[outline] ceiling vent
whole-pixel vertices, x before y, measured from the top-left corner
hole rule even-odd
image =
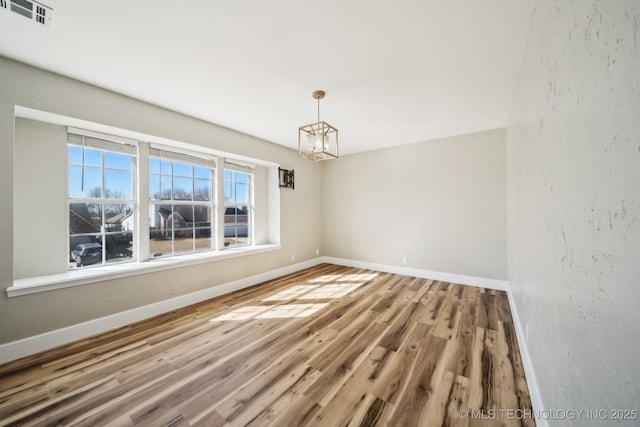
[[[0,9],[7,9],[31,20],[36,23],[46,26],[50,26],[53,13],[53,8],[50,6],[39,1],[25,0],[0,0]]]

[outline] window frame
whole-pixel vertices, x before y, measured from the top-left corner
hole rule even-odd
[[[158,198],[149,192],[147,200],[149,211],[149,220],[155,224],[155,219],[151,218],[152,206],[171,206],[171,213],[169,217],[173,218],[175,214],[182,215],[174,208],[178,206],[192,206],[192,224],[190,228],[183,227],[177,230],[173,225],[175,221],[171,221],[171,253],[158,255],[152,249],[152,233],[166,233],[167,230],[152,229],[151,223],[149,226],[148,235],[149,259],[164,257],[177,256],[201,252],[214,251],[217,247],[217,231],[216,222],[217,214],[216,189],[217,159],[211,158],[204,159],[165,149],[153,148],[148,156],[149,166],[148,176],[149,180],[149,188],[151,188],[151,180],[157,177],[161,185],[163,177],[170,179],[170,198],[162,198],[162,186],[159,187],[160,194]],[[175,177],[182,179],[191,179],[191,200],[173,198],[175,194]],[[176,252],[176,231],[181,232],[191,229],[192,237],[191,250]],[[209,209],[208,227],[197,227],[195,219],[197,206]],[[196,200],[196,187],[197,181],[209,181],[209,200]],[[197,233],[209,229],[209,245],[205,248],[199,248],[197,244]],[[175,163],[189,166],[191,170],[191,177],[175,174]],[[204,168],[209,169],[209,179],[197,178],[195,168]],[[170,174],[164,173],[162,169],[163,162],[170,162]],[[157,159],[159,163],[157,173],[152,170],[152,159]],[[154,215],[160,222],[169,220],[167,218],[159,218],[161,207],[159,207]]]
[[[138,260],[138,256],[135,243],[137,236],[135,224],[138,215],[136,190],[138,157],[132,146],[126,147],[123,143],[115,142],[91,136],[69,132],[67,136],[67,231],[67,246],[69,253],[67,257],[69,261],[67,270],[72,271],[78,268],[99,267],[105,267],[118,263],[134,262]],[[70,169],[78,167],[82,168],[82,176],[84,181],[85,169],[94,170],[100,170],[100,197],[72,197],[71,190],[71,178]],[[100,212],[100,228],[97,232],[71,233],[71,211],[77,212],[72,205],[86,205],[89,212],[89,205],[99,205],[98,212]],[[115,197],[108,197],[105,190],[109,190],[106,182],[107,171],[131,173],[131,198]],[[131,218],[132,230],[109,231],[107,225],[108,218],[106,217],[108,205],[126,205],[125,209],[132,212],[123,218]],[[79,245],[100,242],[101,250],[101,260],[87,265],[82,266],[82,261],[72,260],[72,253]],[[116,241],[118,236],[131,233],[131,258],[123,255],[124,259],[108,258],[109,246],[109,240]],[[107,166],[107,153],[129,156],[131,161],[130,169],[124,169],[111,166]],[[100,152],[100,165],[86,165],[84,156],[87,149]],[[82,163],[72,163],[71,156],[71,147],[77,147],[83,150]],[[79,243],[71,243],[75,238]],[[81,243],[85,238],[90,240]],[[76,267],[71,266],[75,261]],[[109,263],[109,259],[116,260]]]
[[[95,203],[104,206],[110,203],[125,203],[130,205],[135,217],[132,262],[145,262],[161,258],[176,257],[205,252],[255,247],[255,164],[244,162],[231,157],[220,157],[202,152],[157,144],[89,131],[68,128],[69,145],[82,146],[88,140],[92,141],[91,148],[107,152],[130,155],[133,159],[133,187],[131,199],[110,198],[103,194],[98,198],[68,198],[68,206],[72,203]],[[171,227],[169,239],[171,243],[170,251],[163,253],[152,248],[152,234],[159,230],[151,228],[156,222],[151,217],[156,206],[169,207],[173,218],[179,207],[191,207],[191,224],[183,229]],[[191,181],[190,199],[175,198],[175,178]],[[247,185],[246,199],[225,201],[225,189],[227,184],[233,185],[234,195],[239,185]],[[161,183],[163,179],[170,183],[170,197],[155,197],[151,192],[152,180]],[[176,246],[176,231],[191,233],[191,247],[182,251]],[[196,200],[197,181],[204,181],[209,188],[209,200]],[[200,207],[210,212],[202,228],[197,225],[196,211]],[[230,227],[225,221],[227,208],[235,208],[235,224]],[[208,236],[209,243],[204,247],[198,245],[197,235],[200,231]],[[182,176],[176,172],[176,165],[187,166],[191,169],[190,176]],[[105,154],[101,154],[102,188],[104,193],[104,170],[109,170],[104,163]],[[207,168],[209,178],[199,178],[195,168]],[[95,267],[108,267],[107,255],[102,253],[102,262],[91,265]],[[247,220],[238,220],[238,210],[247,210]],[[235,235],[225,237],[225,230],[233,227]],[[102,241],[106,241],[106,227],[101,226]],[[238,233],[241,226],[247,226],[246,236]],[[170,173],[162,170],[163,162],[170,166]],[[159,169],[153,169],[152,160],[159,161]],[[228,171],[233,178],[231,182],[224,180]],[[76,166],[67,158],[67,167]],[[244,174],[246,183],[236,178]],[[163,191],[159,184],[158,191]],[[104,224],[104,208],[102,212]],[[148,212],[150,217],[144,218]],[[67,227],[70,232],[69,221]]]
[[[251,167],[225,162],[224,169],[223,187],[224,199],[224,219],[223,230],[225,242],[223,248],[238,248],[253,245],[255,241],[254,218],[254,183],[255,175]],[[238,239],[245,236],[238,236],[238,212],[243,205],[247,207],[247,215],[246,224],[247,230],[246,243],[242,244],[238,244]],[[237,174],[243,174],[248,176],[248,183],[239,183],[242,185],[247,185],[248,189],[247,201],[237,201]],[[234,196],[232,201],[227,201],[226,188],[227,190],[227,183],[231,184]],[[227,226],[226,220],[228,216],[233,216],[235,221],[233,226]],[[226,228],[235,228],[235,234],[232,236],[227,236]],[[230,182],[227,180],[227,172],[228,170],[233,178]],[[234,208],[234,214],[227,214],[227,208]],[[231,241],[235,241],[235,245],[231,245]],[[227,238],[231,239],[227,245]]]

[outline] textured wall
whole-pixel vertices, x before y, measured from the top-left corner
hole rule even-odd
[[[323,241],[324,255],[391,265],[401,265],[402,257],[407,257],[409,267],[449,273],[504,280],[506,276],[505,129],[499,129],[346,156],[325,164],[323,210],[324,225]]]
[[[547,408],[622,409],[639,409],[640,391],[640,209],[640,3],[636,1],[595,2],[538,0],[535,5],[507,134],[508,277],[528,344],[544,404]],[[582,425],[603,425],[598,421],[592,420]]]

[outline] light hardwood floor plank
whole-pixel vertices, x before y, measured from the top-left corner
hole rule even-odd
[[[327,264],[323,264],[251,287],[0,366],[0,426],[264,426],[412,426],[535,425],[534,420],[465,420],[460,417],[460,410],[531,410],[531,404],[508,301],[504,292],[445,282]]]

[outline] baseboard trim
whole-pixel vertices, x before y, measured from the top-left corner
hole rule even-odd
[[[533,410],[537,413],[545,409],[541,392],[538,385],[532,361],[529,352],[522,324],[519,315],[519,311],[508,282],[507,283],[507,292],[509,303],[511,309],[516,336],[525,373]],[[536,418],[535,420],[537,427],[549,427],[549,423],[547,419],[540,419]]]
[[[323,256],[322,260],[327,263],[359,268],[364,268],[372,270],[410,276],[430,279],[455,283],[486,288],[503,291],[507,291],[507,282],[502,280],[493,279],[455,274],[408,267],[374,263],[341,258]]]
[[[323,263],[327,263],[391,273],[451,282],[499,290],[507,292],[516,330],[516,334],[530,394],[533,410],[538,412],[545,409],[524,335],[518,309],[507,281],[432,271],[407,267],[388,265],[333,257],[323,256],[233,281],[206,289],[133,309],[52,331],[0,345],[0,364],[8,362],[117,328],[161,314],[239,290]],[[544,419],[535,419],[537,427],[549,427],[549,422]]]
[[[111,330],[164,313],[239,290],[320,264],[324,261],[319,257],[266,272],[229,282],[206,289],[183,295],[166,300],[125,311],[48,332],[3,344],[0,344],[0,364],[5,363],[43,351]]]
[[[328,263],[358,268],[364,268],[372,270],[457,283],[507,291],[507,281],[454,274],[413,268],[360,261],[334,257],[323,256],[259,274],[155,303],[51,331],[0,345],[0,364],[8,362],[117,328],[161,314],[239,290],[307,268],[323,263]],[[517,339],[521,341],[520,332]]]

